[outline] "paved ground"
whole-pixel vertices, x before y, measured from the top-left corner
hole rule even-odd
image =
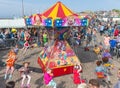
[[[39,48],[34,48],[36,49],[31,49],[29,50],[27,55],[25,56],[27,61],[31,62],[30,66],[33,71],[31,74],[32,78],[31,83],[31,88],[46,88],[46,87],[43,83],[43,74],[38,64],[37,63],[37,58],[41,49]],[[83,48],[79,47],[78,47],[75,49],[77,53],[77,55],[79,58],[83,66],[83,75],[82,73],[83,78],[87,79],[88,80],[92,78],[96,78],[95,73],[94,75],[94,70],[96,65],[95,64],[96,59],[97,61],[97,57],[92,51],[84,52]],[[73,75],[66,75],[64,76],[58,77],[54,79],[57,83],[57,88],[77,88],[77,86],[73,84],[73,82],[71,76]],[[16,65],[16,69],[14,73],[14,75],[12,80],[16,81],[16,87],[14,88],[20,88],[21,79],[20,77],[20,73],[16,70],[21,67],[22,63],[22,61],[20,61],[23,57],[24,56],[20,55],[21,51],[20,53],[19,51],[18,58],[19,59]],[[109,87],[108,87],[106,83],[102,83],[103,87],[102,85],[102,88],[114,88],[113,87],[117,81],[117,78],[116,74],[117,70],[120,66],[119,62],[115,57],[113,60],[114,65],[115,63],[115,67],[112,71],[111,80],[112,78],[112,85]],[[0,66],[0,88],[5,88],[5,83],[6,83],[4,79],[3,79],[5,68]],[[7,54],[8,50],[0,50],[0,57],[1,61],[5,61],[6,57],[7,59]],[[102,41],[102,37],[100,40]],[[7,81],[9,81],[8,79]]]

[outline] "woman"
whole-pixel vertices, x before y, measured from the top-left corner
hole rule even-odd
[[[81,44],[81,36],[78,32],[76,43],[79,45]]]
[[[25,31],[24,36],[25,40],[24,38],[25,41],[29,41],[30,37],[30,35],[28,31]]]
[[[105,35],[104,40],[105,49],[109,49],[110,47],[109,40],[110,42],[110,37],[107,35]]]

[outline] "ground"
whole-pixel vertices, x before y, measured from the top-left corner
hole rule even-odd
[[[29,49],[25,59],[26,60],[30,62],[30,68],[34,71],[31,74],[32,79],[31,82],[31,88],[49,88],[45,86],[43,82],[43,74],[38,64],[37,63],[37,58],[39,54],[39,53],[41,50],[41,48],[35,48],[33,49]],[[94,70],[96,65],[95,64],[96,59],[97,61],[97,57],[93,52],[93,51],[82,52],[85,50],[81,47],[77,47],[76,49],[75,47],[75,51],[81,62],[83,66],[83,71],[82,78],[88,79],[87,80],[87,81],[92,78],[96,78],[95,73],[94,75]],[[74,85],[71,77],[72,75],[71,73],[70,75],[60,76],[62,77],[57,77],[54,79],[57,83],[57,88],[77,88],[77,85]],[[14,74],[12,80],[16,81],[16,87],[14,88],[20,88],[21,79],[20,74],[17,70],[19,68],[22,66],[23,61],[20,60],[25,56],[21,55],[22,52],[20,51],[18,55],[18,60],[15,66],[16,68],[16,71],[15,69]],[[108,86],[107,85],[106,83],[102,83],[102,88],[113,88],[113,87],[117,81],[117,74],[116,76],[118,68],[120,67],[119,60],[114,57],[113,62],[115,66],[115,68],[110,71],[112,72],[111,79],[112,85]],[[3,65],[2,67],[3,63],[0,63],[0,88],[5,88],[5,83],[11,80],[6,80],[5,82],[4,77],[5,68]],[[0,50],[0,57],[1,61],[5,61],[6,57],[7,59],[7,54],[9,50]],[[99,41],[102,41],[103,40],[99,35],[98,37]]]

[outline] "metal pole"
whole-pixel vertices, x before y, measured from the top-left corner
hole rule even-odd
[[[22,0],[22,17],[24,17],[24,1]]]

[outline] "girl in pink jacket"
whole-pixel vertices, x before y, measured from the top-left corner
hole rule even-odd
[[[44,74],[44,81],[45,85],[49,86],[53,86],[51,87],[56,88],[56,83],[57,82],[53,81],[53,74],[51,69],[47,69],[47,70]]]

